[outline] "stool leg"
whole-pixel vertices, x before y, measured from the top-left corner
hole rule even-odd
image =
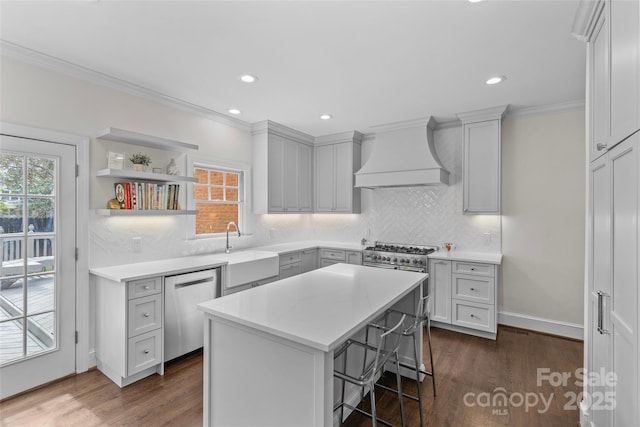
[[[375,390],[374,381],[373,378],[369,384],[370,394],[371,405],[372,425],[373,427],[377,427],[377,416],[376,411]]]
[[[431,370],[432,381],[433,389],[433,393],[434,397],[436,396],[436,392],[435,371],[433,359],[432,346],[430,328],[430,319],[431,318],[427,317],[427,335],[429,351]]]
[[[421,333],[420,329],[416,329],[412,335],[413,341],[414,358],[415,366],[416,382],[418,398],[418,402],[420,418],[420,426],[424,427],[424,422],[423,407],[421,386],[420,377],[420,361],[418,355],[418,343],[417,334]]]
[[[343,423],[344,419],[343,420],[344,408],[344,402],[345,394],[346,382],[343,378],[342,383],[341,392],[341,396],[340,403],[341,401],[340,412],[340,417],[339,419],[341,424]],[[343,354],[342,373],[346,374],[347,357],[348,349],[348,347],[344,352]]]
[[[405,421],[404,410],[402,390],[401,378],[400,371],[399,356],[397,352],[395,354],[396,372],[397,386],[399,402],[400,403],[401,423],[402,427],[405,427]]]

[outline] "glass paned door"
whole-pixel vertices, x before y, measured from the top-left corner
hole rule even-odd
[[[55,290],[56,286],[55,251],[56,196],[57,159],[40,156],[0,154],[0,240],[2,247],[2,268],[0,272],[0,361],[1,365],[54,349],[57,345]]]
[[[75,146],[1,136],[0,147],[0,377],[1,384],[0,399],[71,373],[75,371],[75,223],[76,219],[75,160]]]

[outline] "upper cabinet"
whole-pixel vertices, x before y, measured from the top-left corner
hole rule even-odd
[[[316,172],[315,179],[315,212],[330,213],[360,213],[361,209],[360,194],[361,189],[354,187],[354,172],[359,169],[361,161],[361,143],[363,135],[356,131],[316,138],[315,150],[315,168]]]
[[[600,0],[582,3],[574,27],[574,34],[579,38],[588,42],[588,57],[587,72],[589,132],[589,144],[590,160],[594,160],[618,143],[640,129],[640,1],[618,1]]]
[[[272,213],[296,213],[313,212],[313,137],[270,121],[265,121],[253,125],[253,163],[254,167],[253,180],[253,212],[259,214]]]
[[[463,125],[463,212],[469,214],[500,214],[501,172],[501,121],[507,106],[502,106],[480,110],[457,114]]]

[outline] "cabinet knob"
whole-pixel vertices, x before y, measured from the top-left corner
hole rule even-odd
[[[475,291],[475,288],[470,288],[470,291]]]
[[[143,287],[144,290],[148,290],[151,288],[147,285],[146,285],[144,286]]]
[[[607,148],[608,146],[608,144],[601,143],[597,143],[596,145],[597,151],[601,151]]]
[[[475,271],[475,268],[470,268],[471,271]]]
[[[144,313],[143,317],[144,316],[146,318],[150,317],[150,314],[148,313]]]
[[[143,353],[145,354],[149,354],[150,351],[148,350],[144,350]]]
[[[475,317],[474,314],[470,314],[470,317],[473,318]]]

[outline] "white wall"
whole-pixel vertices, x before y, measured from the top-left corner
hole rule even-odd
[[[583,131],[582,113],[565,113],[546,116],[505,120],[503,127],[503,196],[504,230],[498,216],[462,215],[461,162],[461,127],[440,129],[435,132],[436,149],[445,166],[451,173],[451,186],[398,189],[363,190],[362,215],[249,215],[251,235],[235,239],[233,247],[238,248],[302,239],[361,241],[362,236],[373,240],[431,244],[454,241],[459,249],[505,253],[503,279],[500,291],[500,310],[582,324],[582,246],[584,181],[581,167]],[[110,126],[198,144],[198,156],[250,165],[252,154],[251,136],[248,131],[111,89],[2,57],[1,78],[0,120],[30,126],[89,136]],[[224,239],[187,240],[188,219],[181,217],[107,218],[90,214],[90,265],[94,267],[224,250]],[[106,150],[131,152],[130,146],[91,139],[91,172],[106,167]],[[91,208],[103,207],[112,196],[113,180],[93,177],[91,181]],[[154,166],[164,166],[172,154],[151,151]],[[133,236],[142,236],[142,252],[134,252],[130,243]],[[368,158],[375,141],[364,141],[363,162]],[[179,167],[185,168],[184,157],[179,157]]]
[[[585,184],[584,110],[540,116],[508,119],[503,122],[502,135],[502,200],[503,244],[502,284],[499,294],[500,312],[514,313],[582,325],[583,317],[585,200],[586,189]]]

